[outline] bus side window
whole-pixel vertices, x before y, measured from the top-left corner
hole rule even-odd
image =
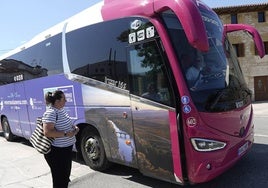
[[[119,19],[115,20],[99,23],[75,30],[71,32],[66,34],[66,45],[68,56],[68,60],[71,72],[75,74],[103,82],[112,84],[118,88],[128,90],[128,83],[127,64],[125,47],[127,44],[127,39],[121,36],[124,31],[128,30],[129,24],[129,19]]]
[[[130,75],[131,89],[130,90],[132,94],[158,102],[169,105],[171,104],[170,90],[171,91],[167,77],[165,73],[164,62],[156,42],[154,41],[153,41],[133,46],[129,49],[129,68]]]

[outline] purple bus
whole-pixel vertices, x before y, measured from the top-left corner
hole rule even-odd
[[[66,109],[74,122],[80,129],[74,151],[81,153],[87,165],[94,170],[105,171],[112,163],[116,163],[139,169],[144,175],[181,185],[205,182],[216,177],[228,169],[249,151],[253,143],[253,114],[251,102],[251,93],[246,84],[237,58],[231,44],[229,43],[227,33],[243,30],[252,35],[260,56],[264,56],[263,44],[258,32],[253,26],[239,24],[233,25],[223,25],[215,12],[199,0],[134,0],[128,1],[104,0],[38,35],[30,41],[0,58],[0,104],[1,126],[6,140],[11,141],[16,137],[29,138],[35,128],[36,117],[42,116],[46,108],[44,97],[45,92],[57,89],[64,91],[67,100]]]

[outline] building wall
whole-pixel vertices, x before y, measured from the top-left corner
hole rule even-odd
[[[256,88],[254,88],[254,79],[257,79],[258,76],[268,76],[268,55],[266,55],[262,58],[255,54],[255,46],[253,41],[250,35],[244,32],[240,31],[239,32],[235,32],[228,34],[231,43],[233,44],[244,43],[244,57],[238,57],[240,65],[244,74],[245,80],[253,94],[253,100],[255,100],[255,92]],[[259,32],[264,42],[268,42],[268,7],[267,10],[262,10],[260,11],[265,11],[266,22],[258,23],[258,12],[260,10],[247,12],[237,13],[238,23],[242,23],[251,25],[255,27]],[[231,23],[231,14],[218,14],[224,24],[228,24]],[[268,82],[265,87],[267,87],[267,93],[268,91]],[[268,99],[268,94],[267,97]]]

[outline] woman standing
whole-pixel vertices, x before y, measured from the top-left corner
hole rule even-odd
[[[76,141],[75,135],[79,132],[79,128],[73,125],[71,120],[64,108],[66,101],[64,93],[59,90],[54,91],[56,92],[48,92],[45,97],[46,103],[49,107],[44,114],[42,119],[44,132],[45,136],[54,138],[54,140],[51,147],[51,151],[47,154],[44,155],[45,158],[50,168],[52,175],[53,184],[53,188],[67,188],[70,180],[69,178],[71,173],[72,161],[72,150],[73,146]]]

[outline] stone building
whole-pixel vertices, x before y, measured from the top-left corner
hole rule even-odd
[[[240,31],[228,34],[229,38],[235,49],[237,53],[240,64],[246,81],[249,87],[253,94],[253,100],[257,101],[268,100],[268,3],[259,3],[261,4],[246,5],[234,6],[230,7],[226,7],[212,8],[219,16],[224,24],[236,23],[240,23],[247,24],[254,26],[259,32],[264,42],[265,52],[266,55],[262,58],[259,57],[256,52],[254,43],[250,35],[245,32]]]

